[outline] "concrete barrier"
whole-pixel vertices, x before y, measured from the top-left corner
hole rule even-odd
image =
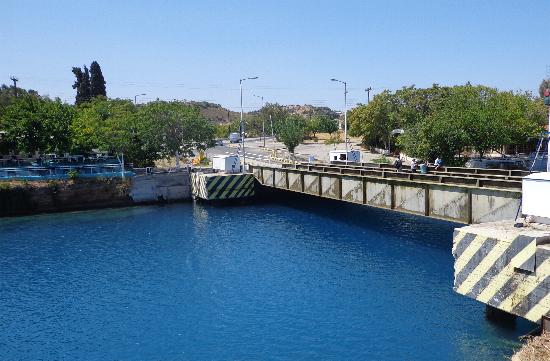
[[[514,315],[523,317],[534,322],[540,322],[543,316],[550,314],[550,243],[550,227],[542,227],[513,228],[513,222],[497,222],[480,224],[459,228],[455,230],[453,242],[453,255],[455,259],[454,290],[458,293],[477,300],[490,306]]]

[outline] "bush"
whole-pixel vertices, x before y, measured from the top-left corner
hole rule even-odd
[[[0,182],[0,190],[10,190],[11,188],[11,184],[6,182],[2,182],[1,184]]]
[[[78,177],[78,173],[79,174],[77,170],[73,169],[69,171],[68,174],[69,179],[74,180]]]
[[[341,140],[340,134],[336,134],[334,135],[330,135],[329,139],[325,140],[324,144],[329,145],[333,144],[337,144],[342,143],[342,138]]]
[[[372,162],[382,164],[390,164],[390,160],[384,155],[381,155],[381,156],[372,160]]]

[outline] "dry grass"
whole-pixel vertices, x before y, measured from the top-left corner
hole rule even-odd
[[[550,333],[548,332],[540,336],[532,337],[526,337],[526,342],[518,352],[512,357],[512,361],[533,361],[550,360]]]

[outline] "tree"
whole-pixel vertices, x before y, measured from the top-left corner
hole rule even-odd
[[[305,133],[306,121],[302,116],[296,115],[290,115],[280,122],[277,133],[278,137],[292,154],[294,154],[295,148],[303,141]]]
[[[338,131],[338,119],[331,118],[330,116],[326,115],[318,115],[314,117],[317,118],[318,126],[318,131],[323,133],[327,133],[331,134],[337,131]]]
[[[106,83],[103,76],[101,68],[97,61],[93,61],[90,66],[90,93],[91,97],[102,96],[106,96],[106,89],[105,85]]]
[[[91,99],[91,90],[89,73],[88,68],[84,65],[84,73],[81,68],[77,67],[73,67],[72,71],[76,78],[75,82],[72,87],[77,91],[75,99],[75,104],[78,105],[88,101]]]
[[[21,152],[32,153],[36,151],[45,152],[63,152],[69,150],[71,141],[71,133],[70,128],[74,115],[74,108],[69,105],[62,103],[58,98],[54,101],[33,95],[26,94],[18,97],[11,105],[7,106],[0,119],[0,128],[7,133],[2,137],[3,147],[16,152]]]
[[[216,132],[215,127],[201,115],[198,107],[183,102],[175,101],[170,102],[162,101],[156,101],[147,104],[141,107],[138,112],[138,123],[140,127],[139,133],[143,136],[145,146],[149,149],[154,149],[157,151],[159,158],[168,158],[177,154],[185,156],[193,156],[193,149],[204,150],[209,146],[213,144],[213,140]]]
[[[542,80],[540,85],[539,86],[539,94],[542,99],[544,95],[544,91],[547,89],[550,89],[550,78],[546,79],[544,79]]]
[[[151,150],[144,145],[145,134],[140,133],[140,126],[135,107],[132,101],[119,99],[108,99],[101,97],[97,97],[88,102],[84,103],[79,106],[71,128],[73,133],[73,152],[90,152],[94,149],[99,149],[116,154],[124,153],[125,160],[132,162],[139,166],[150,165],[157,157],[156,150]]]

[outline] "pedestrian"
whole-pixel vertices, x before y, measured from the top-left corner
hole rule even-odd
[[[443,161],[438,157],[437,157],[434,163],[435,169],[437,171],[441,168]]]
[[[399,155],[394,162],[394,165],[397,170],[397,171],[401,171],[402,167],[402,161]]]
[[[428,173],[429,165],[428,161],[426,160],[425,162],[420,165],[420,171],[422,174],[426,174]]]
[[[411,166],[411,172],[415,173],[417,169],[418,164],[417,163],[416,159],[413,158],[411,162],[410,168]]]

